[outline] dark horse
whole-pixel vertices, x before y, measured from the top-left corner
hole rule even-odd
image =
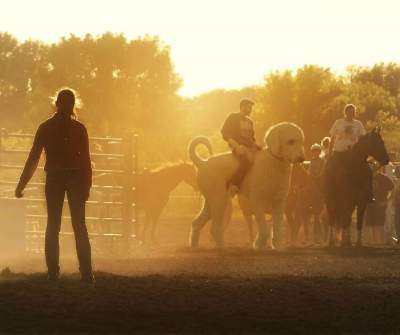
[[[361,137],[351,150],[343,154],[342,162],[336,170],[329,169],[329,162],[328,165],[327,177],[331,179],[327,184],[326,206],[327,204],[329,227],[329,243],[332,247],[336,242],[336,234],[334,228],[339,227],[342,229],[342,246],[351,246],[350,226],[354,209],[357,208],[357,245],[362,246],[362,232],[364,215],[367,204],[367,200],[365,188],[366,178],[362,171],[365,171],[365,167],[368,157],[373,157],[381,165],[386,165],[389,161],[389,157],[385,147],[384,142],[380,134],[380,128],[375,128],[374,130]]]

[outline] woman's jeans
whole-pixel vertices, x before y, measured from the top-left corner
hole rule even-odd
[[[91,249],[85,221],[85,216],[86,192],[83,181],[82,173],[78,170],[64,170],[53,172],[47,172],[45,191],[47,206],[48,218],[45,239],[45,248],[46,262],[49,274],[59,274],[59,234],[61,226],[62,216],[62,210],[66,192],[70,209],[72,225],[75,237],[77,254],[82,275],[88,275],[92,273],[91,258]]]

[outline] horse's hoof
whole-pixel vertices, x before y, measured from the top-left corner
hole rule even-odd
[[[189,243],[189,246],[188,247],[193,250],[199,249],[199,245],[197,244],[195,244]]]
[[[341,246],[343,248],[350,248],[352,247],[352,243],[349,241],[342,241]]]
[[[197,248],[199,244],[200,235],[197,233],[192,231],[190,234],[189,242],[189,246],[192,248]]]
[[[327,246],[329,248],[335,248],[336,246],[336,241],[334,239],[330,239]]]
[[[267,245],[264,243],[260,243],[259,241],[255,241],[253,244],[253,248],[254,250],[258,250],[258,251],[267,249]]]

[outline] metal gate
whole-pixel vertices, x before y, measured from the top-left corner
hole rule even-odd
[[[129,253],[129,247],[136,236],[138,221],[138,210],[135,205],[136,201],[135,175],[138,170],[138,136],[128,132],[124,138],[102,137],[90,137],[90,148],[93,165],[93,185],[90,198],[87,204],[87,224],[93,251],[104,254],[117,253]],[[43,169],[43,156],[37,171],[25,191],[25,196],[19,200],[14,197],[14,190],[33,141],[33,134],[10,133],[1,128],[0,138],[0,250],[2,245],[5,252],[42,252],[44,247],[44,239],[47,215],[44,194],[45,175]],[[73,244],[73,235],[68,206],[64,206],[60,239],[61,244]]]

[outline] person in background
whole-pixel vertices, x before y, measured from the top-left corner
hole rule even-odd
[[[331,138],[329,154],[326,172],[326,186],[329,188],[335,181],[335,174],[339,167],[343,165],[346,154],[358,141],[360,137],[366,134],[366,131],[363,125],[359,120],[355,119],[356,110],[356,106],[352,104],[347,104],[344,109],[344,118],[336,120],[330,131]],[[367,162],[360,167],[359,180],[354,181],[359,184],[360,189],[365,191],[366,202],[371,202],[375,199],[373,198],[372,177],[372,172]]]
[[[392,239],[396,244],[400,244],[400,184],[399,186],[400,180],[400,166],[395,166],[393,171],[395,176],[396,182],[393,196],[394,216],[394,222],[395,234],[392,238]]]
[[[385,244],[391,244],[394,242],[393,237],[395,237],[396,232],[395,221],[395,198],[398,191],[398,182],[395,171],[396,169],[395,165],[392,163],[396,161],[396,155],[393,151],[389,153],[390,161],[387,165],[383,167],[383,172],[393,183],[394,187],[387,202],[386,211],[386,217],[384,226],[385,238]]]
[[[309,206],[310,210],[311,218],[313,221],[314,232],[313,236],[314,240],[313,242],[319,244],[324,240],[325,230],[321,223],[320,217],[323,209],[323,179],[325,168],[325,161],[322,157],[322,148],[318,143],[314,143],[310,148],[311,156],[308,172],[310,176],[310,184],[307,191],[306,196],[310,198],[310,202]]]
[[[366,225],[371,227],[373,243],[377,244],[381,244],[385,243],[384,230],[384,226],[386,218],[386,212],[388,200],[390,195],[394,188],[394,184],[390,178],[384,173],[384,167],[380,167],[377,170],[373,164],[372,170],[374,170],[373,175],[373,186],[375,197],[375,202],[368,204],[366,211]]]
[[[230,146],[234,155],[238,160],[239,166],[233,177],[231,179],[230,193],[233,195],[237,193],[244,178],[252,163],[252,157],[256,151],[262,148],[256,143],[255,136],[254,126],[250,117],[255,102],[247,98],[240,101],[240,111],[235,113],[231,113],[225,120],[221,130],[222,137]]]
[[[309,168],[309,173],[312,177],[317,179],[321,179],[323,172],[324,172],[325,162],[322,155],[322,150],[321,146],[317,143],[315,143],[310,147],[311,156]]]
[[[326,167],[329,155],[331,138],[327,136],[321,140],[321,153],[320,157],[324,160],[324,175],[322,179],[326,178],[325,177]],[[325,205],[323,205],[323,208],[321,212],[319,220],[320,220],[321,224],[320,226],[324,228],[323,231],[323,235],[322,240],[325,241],[327,240],[328,231],[327,227],[328,223],[328,217],[327,210]],[[325,188],[326,184],[322,183],[321,188],[321,189],[324,195],[325,192]]]
[[[328,157],[329,153],[330,143],[330,137],[324,137],[321,142],[320,147],[321,145],[321,158],[325,160],[326,161]]]
[[[59,91],[55,101],[56,111],[54,115],[40,125],[36,133],[32,147],[15,192],[16,198],[21,198],[25,187],[32,177],[38,165],[41,154],[44,148],[46,156],[45,170],[46,174],[45,192],[48,217],[45,238],[45,254],[49,280],[54,281],[58,280],[60,275],[59,258],[59,235],[62,218],[62,211],[65,194],[67,195],[71,215],[72,225],[75,234],[76,246],[82,281],[90,284],[94,283],[91,260],[91,249],[85,219],[85,204],[88,199],[92,182],[92,170],[89,149],[88,133],[85,126],[77,120],[74,111],[76,96],[72,89],[67,88]]]

